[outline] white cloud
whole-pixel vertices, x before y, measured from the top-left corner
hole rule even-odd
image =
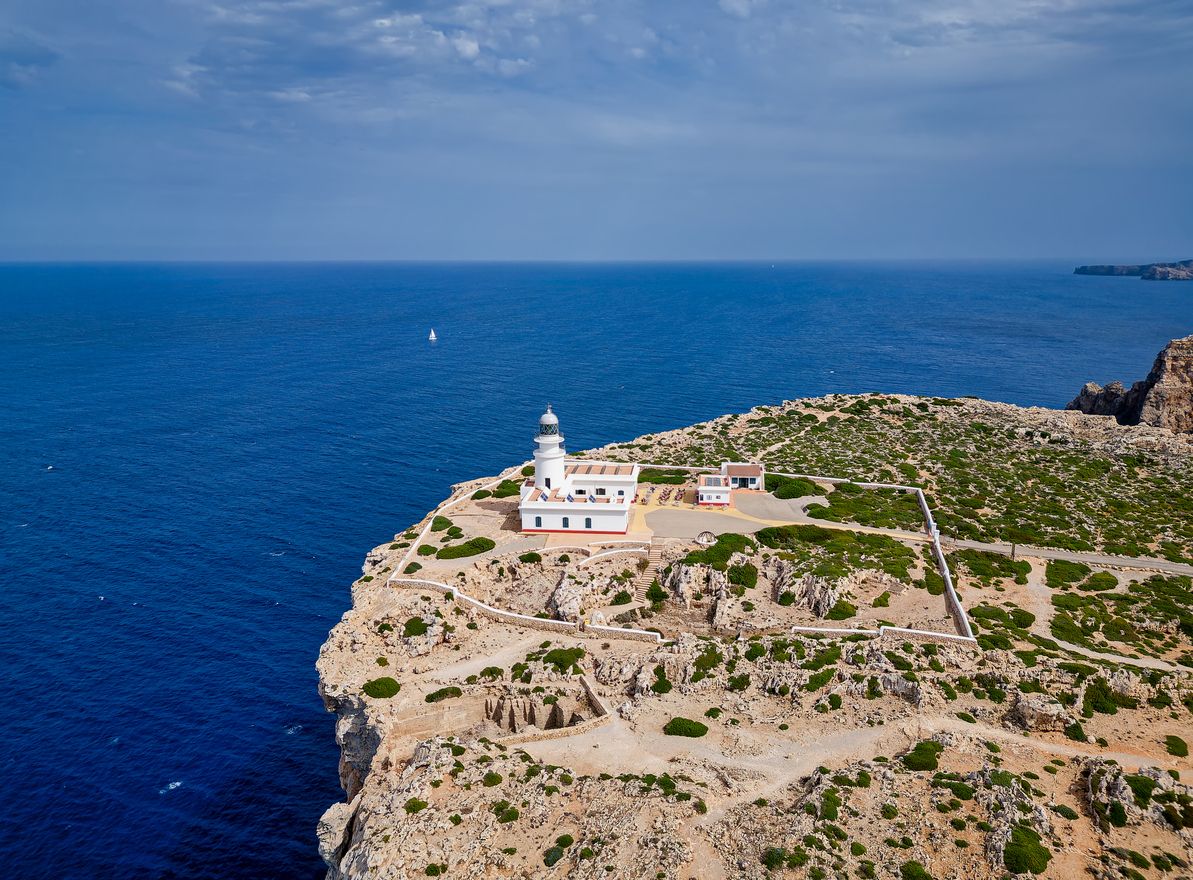
[[[476,59],[480,53],[480,47],[478,42],[474,38],[466,36],[456,36],[452,41],[453,45],[460,57],[469,60]]]
[[[729,14],[743,19],[750,17],[755,7],[760,5],[764,0],[718,0],[719,7],[725,12]]]

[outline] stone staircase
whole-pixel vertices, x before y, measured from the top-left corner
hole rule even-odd
[[[654,579],[657,577],[662,560],[662,547],[652,541],[649,548],[647,559],[648,564],[633,582],[633,590],[635,601],[648,605],[646,593]]]

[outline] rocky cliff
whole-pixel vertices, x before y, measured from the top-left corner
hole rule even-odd
[[[1129,425],[1141,424],[1168,429],[1177,433],[1193,433],[1193,335],[1171,341],[1157,357],[1148,376],[1127,388],[1117,380],[1104,387],[1092,382],[1087,383],[1065,409],[1082,411],[1087,414],[1113,416],[1120,424]]]
[[[1132,265],[1089,265],[1079,266],[1074,269],[1074,274],[1089,275],[1136,276],[1146,280],[1193,280],[1193,259],[1174,262]]]

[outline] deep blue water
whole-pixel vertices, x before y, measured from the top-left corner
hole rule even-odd
[[[1070,275],[1071,264],[981,265],[200,265],[0,266],[0,656],[6,706],[0,716],[1,864],[9,877],[319,877],[313,829],[320,812],[339,795],[332,721],[318,700],[313,666],[319,646],[344,609],[365,551],[419,518],[456,480],[492,472],[526,456],[542,404],[553,402],[575,450],[798,396],[870,390],[978,396],[1024,404],[1063,405],[1087,379],[1141,379],[1167,339],[1193,332],[1193,286]]]

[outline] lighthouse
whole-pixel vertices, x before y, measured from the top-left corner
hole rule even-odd
[[[630,511],[636,492],[639,469],[637,464],[579,459],[567,460],[558,418],[549,404],[539,420],[533,456],[535,473],[533,479],[527,478],[521,487],[519,508],[523,532],[584,532],[596,534],[625,534],[629,526]]]
[[[538,434],[535,438],[536,448],[533,455],[535,470],[535,488],[548,490],[564,488],[565,462],[564,437],[560,434],[558,417],[554,414],[549,403],[546,410],[540,418]]]

